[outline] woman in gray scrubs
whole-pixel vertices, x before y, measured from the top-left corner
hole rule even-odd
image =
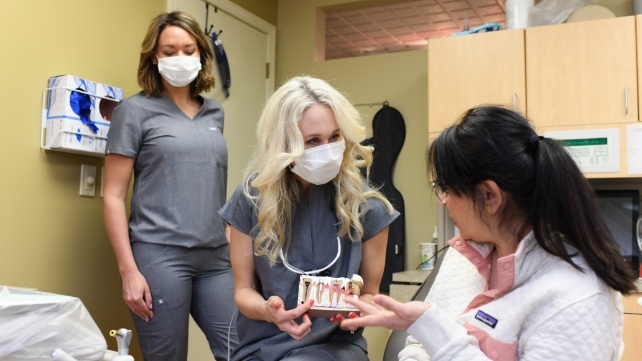
[[[233,356],[233,360],[306,360],[368,360],[366,342],[360,329],[341,328],[342,317],[310,318],[307,313],[311,306],[309,302],[297,305],[300,274],[350,278],[354,273],[363,277],[362,300],[369,302],[378,291],[384,267],[388,226],[399,214],[379,192],[370,188],[361,175],[360,168],[369,167],[372,161],[372,148],[361,145],[366,133],[358,112],[344,96],[325,81],[309,77],[296,77],[284,84],[268,100],[258,124],[258,145],[255,156],[247,169],[245,179],[219,213],[231,226],[231,254],[235,285],[235,301],[240,311],[237,324],[240,344]]]
[[[190,313],[205,334],[216,360],[226,360],[238,341],[232,320],[235,310],[232,294],[233,278],[229,256],[229,245],[223,221],[217,212],[226,200],[227,149],[223,134],[223,109],[219,103],[198,95],[215,85],[211,72],[213,57],[210,41],[196,21],[185,13],[174,12],[159,15],[151,24],[142,45],[137,81],[144,90],[121,102],[114,111],[106,147],[104,199],[104,220],[111,244],[116,256],[122,281],[123,297],[132,314],[144,359],[148,361],[186,361]],[[134,180],[129,223],[126,214],[126,201],[132,173]]]

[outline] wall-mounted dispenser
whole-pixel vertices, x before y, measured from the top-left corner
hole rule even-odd
[[[41,149],[54,150],[98,156],[104,156],[106,141],[112,113],[118,102],[123,99],[123,89],[91,81],[71,75],[60,75],[49,78],[48,87],[43,92],[41,132]]]

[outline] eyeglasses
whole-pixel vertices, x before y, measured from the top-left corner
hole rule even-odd
[[[440,203],[444,205],[446,204],[447,188],[445,185],[441,185],[438,181],[432,181],[431,184],[433,190],[436,196]]]

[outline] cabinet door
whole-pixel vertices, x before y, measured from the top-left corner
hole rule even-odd
[[[637,73],[641,75],[638,78],[637,86],[638,88],[638,107],[642,102],[642,91],[639,91],[642,87],[642,15],[635,16],[636,26],[637,57],[638,61],[637,66]],[[638,123],[640,120],[640,114],[642,111],[638,110]]]
[[[624,314],[624,323],[623,340],[625,347],[621,361],[639,361],[642,354],[642,315],[636,314]]]
[[[642,315],[642,305],[639,305],[637,302],[638,299],[642,298],[642,293],[634,293],[629,295],[622,297],[623,311],[626,313]]]
[[[526,112],[525,89],[524,30],[508,30],[502,31],[434,39],[430,40],[428,46],[428,101],[429,133],[436,133],[453,123],[464,112],[472,106],[487,103],[507,105],[522,112]]]
[[[623,297],[624,317],[624,322],[623,339],[625,346],[624,354],[621,359],[623,361],[627,361],[640,360],[640,355],[642,355],[642,306],[638,305],[636,301],[638,298],[642,297],[642,293],[638,293]]]
[[[526,56],[527,106],[529,118],[539,126],[548,126],[602,124],[628,122],[638,122],[637,87],[636,39],[635,16],[617,18],[537,27],[526,29]]]

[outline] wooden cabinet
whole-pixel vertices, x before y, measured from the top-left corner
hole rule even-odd
[[[638,298],[642,297],[642,293],[637,293],[627,296],[623,296],[624,318],[624,325],[623,340],[625,345],[625,349],[621,361],[631,361],[640,360],[640,355],[642,355],[642,306],[636,303]]]
[[[428,99],[429,133],[438,132],[458,118],[466,109],[479,104],[490,103],[507,105],[527,115],[538,127],[599,125],[638,122],[638,66],[642,74],[642,59],[639,66],[637,60],[642,57],[642,36],[642,26],[636,30],[636,16],[554,25],[445,38],[431,39],[428,46]],[[642,24],[642,15],[637,19]]]
[[[642,15],[529,28],[522,30],[509,30],[430,40],[428,46],[428,117],[429,141],[435,138],[439,132],[459,118],[470,107],[486,103],[507,105],[527,116],[534,124],[538,133],[542,135],[549,131],[560,131],[602,129],[619,129],[619,166],[610,164],[605,170],[592,170],[585,173],[588,178],[613,178],[642,177],[638,165],[631,166],[627,161],[639,156],[639,150],[627,133],[631,128],[640,125],[638,105],[642,103],[642,76],[638,79],[638,73],[642,74]],[[600,154],[588,156],[588,162],[602,162],[605,150],[594,148]],[[612,156],[607,162],[618,163]]]
[[[640,177],[642,174],[629,174],[629,159],[627,125],[637,123],[639,118],[638,103],[638,68],[637,53],[641,47],[636,46],[642,42],[642,36],[636,36],[636,24],[642,17],[625,17],[530,28],[525,31],[527,94],[527,115],[536,125],[538,133],[543,134],[549,131],[570,131],[600,129],[617,129],[619,133],[619,170],[586,172],[587,178],[615,178]],[[583,161],[598,159],[597,155]],[[604,147],[601,152],[612,151]]]
[[[638,61],[637,66],[637,72],[641,75],[637,77],[638,97],[638,104],[641,105],[642,103],[642,15],[635,16],[636,22],[636,34],[637,56]],[[640,111],[639,109],[638,117],[638,121],[640,121]]]
[[[584,125],[599,125],[638,121],[638,100],[636,44],[636,17],[629,16],[617,18],[529,28],[525,31],[526,45],[527,115],[539,126]]]
[[[501,104],[510,106],[522,112],[526,111],[524,34],[524,30],[508,30],[504,31],[435,39],[430,40],[428,46],[428,100],[429,133],[437,133],[457,120],[463,112],[473,106],[485,103]]]

